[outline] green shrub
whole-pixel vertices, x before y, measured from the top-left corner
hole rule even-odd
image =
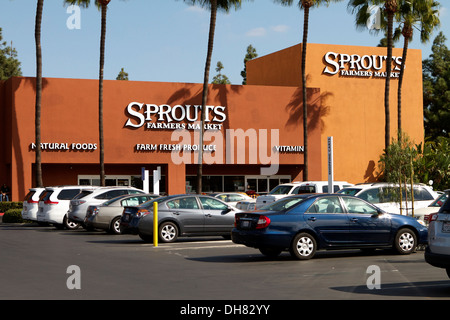
[[[21,215],[22,209],[8,209],[4,214],[2,220],[3,223],[20,223],[24,222]]]
[[[23,207],[23,202],[18,202],[6,201],[4,202],[0,202],[0,212],[5,213],[10,209],[22,209]]]

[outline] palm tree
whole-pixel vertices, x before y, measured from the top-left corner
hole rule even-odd
[[[356,13],[356,23],[357,27],[366,26],[366,22],[370,15],[368,10],[372,5],[380,6],[384,4],[384,15],[381,20],[382,28],[386,30],[387,48],[386,71],[384,103],[385,111],[385,148],[386,152],[390,143],[390,114],[389,103],[390,83],[390,79],[392,67],[393,30],[394,15],[398,9],[398,0],[350,0],[347,7],[354,13]]]
[[[100,157],[99,155],[100,169],[100,185],[105,187],[105,176],[104,153],[104,144],[103,121],[103,85],[104,69],[105,53],[106,31],[107,11],[107,7],[111,0],[95,0],[95,3],[98,8],[101,9],[101,28],[100,51],[99,81],[99,98],[98,102],[99,114],[99,149]],[[64,4],[77,5],[87,8],[90,4],[91,0],[64,0]]]
[[[204,73],[202,97],[201,120],[199,151],[198,169],[197,176],[197,192],[199,195],[202,191],[202,185],[203,153],[203,142],[204,130],[205,112],[208,93],[209,74],[213,49],[216,20],[217,11],[220,10],[227,12],[233,7],[237,10],[240,7],[242,0],[183,0],[190,5],[199,5],[204,8],[208,8],[211,11],[210,20],[207,54]]]
[[[400,140],[402,128],[401,113],[401,96],[405,63],[406,61],[409,42],[413,37],[414,27],[420,31],[420,39],[422,43],[429,41],[430,36],[434,28],[436,28],[440,23],[438,9],[440,5],[436,0],[409,0],[401,2],[396,17],[400,24],[395,33],[394,34],[394,39],[398,39],[402,34],[404,38],[404,43],[402,55],[402,61],[399,78],[398,91],[397,97],[398,103],[398,130],[399,140]]]
[[[387,153],[390,142],[390,109],[389,103],[390,85],[390,81],[392,65],[392,59],[393,37],[393,27],[394,15],[398,9],[398,5],[397,0],[385,0],[385,5],[384,9],[387,15],[387,39],[388,43],[387,50],[386,69],[385,92],[384,100],[385,112],[385,149]]]
[[[44,0],[38,0],[37,4],[35,26],[35,33],[36,55],[36,89],[35,112],[35,136],[36,150],[35,154],[36,170],[36,187],[43,187],[42,171],[41,156],[41,111],[42,89],[42,62],[41,39],[41,33],[42,17],[44,2]]]
[[[303,127],[304,149],[304,163],[303,180],[306,181],[308,180],[308,144],[307,121],[307,101],[306,78],[306,64],[307,42],[308,31],[309,21],[309,14],[310,8],[319,6],[323,4],[327,5],[331,2],[338,2],[342,0],[299,0],[298,3],[299,8],[304,10],[303,34],[302,49],[302,60],[301,64],[302,74],[303,107]],[[288,6],[292,5],[294,1],[292,0],[273,0],[277,3]]]

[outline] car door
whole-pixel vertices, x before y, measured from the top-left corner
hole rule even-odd
[[[376,207],[360,199],[349,197],[342,197],[343,202],[347,212],[348,212],[349,226],[349,241],[354,244],[370,245],[375,244],[386,244],[390,242],[391,234],[391,222],[390,215],[385,213],[381,213]]]
[[[189,234],[194,233],[202,233],[204,230],[205,218],[203,212],[200,207],[195,196],[187,196],[173,199],[166,202],[168,210],[166,218],[169,218],[177,221],[183,231],[180,232]],[[161,219],[163,213],[161,211]]]
[[[336,246],[346,244],[348,237],[348,220],[347,215],[344,211],[338,196],[326,196],[322,197],[318,197],[310,207],[305,211],[304,218],[306,222],[315,232],[326,246]]]
[[[204,233],[215,233],[230,232],[233,227],[234,223],[234,211],[225,203],[217,199],[210,197],[206,197],[200,196],[199,199],[202,206],[205,219],[205,226]]]

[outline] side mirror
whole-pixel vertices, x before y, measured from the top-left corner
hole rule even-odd
[[[230,212],[231,211],[233,211],[233,208],[230,206],[228,206],[227,209],[225,209],[222,213],[222,214],[226,214]]]

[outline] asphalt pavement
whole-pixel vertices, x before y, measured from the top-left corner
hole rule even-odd
[[[357,250],[319,252],[315,258],[307,261],[294,261],[287,252],[275,259],[268,259],[254,249],[245,247],[219,237],[181,238],[177,243],[154,245],[132,235],[111,235],[101,231],[89,232],[85,230],[57,230],[52,227],[40,227],[34,224],[4,224],[0,225],[0,300],[132,300],[189,301],[199,303],[212,300],[256,302],[334,300],[450,300],[450,282],[444,270],[433,267],[424,262],[423,250],[403,257],[386,250],[380,250],[370,254]]]

